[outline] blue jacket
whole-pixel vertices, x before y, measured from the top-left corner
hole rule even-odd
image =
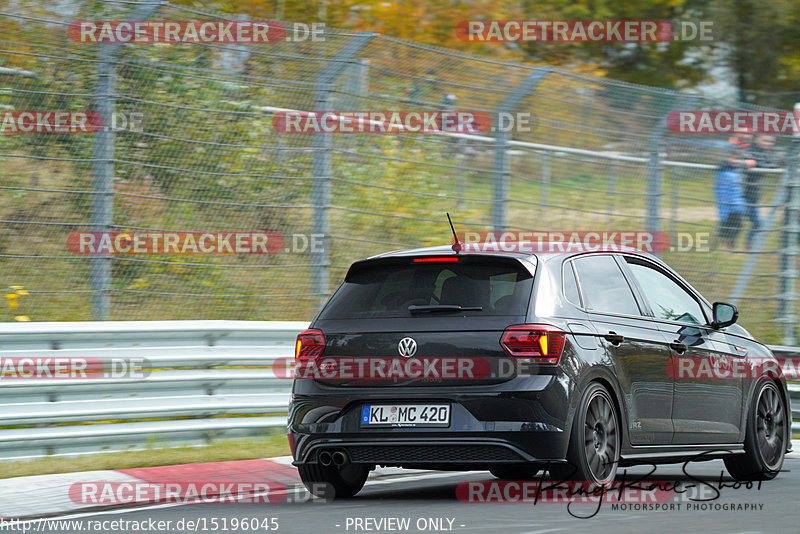
[[[719,218],[720,222],[724,222],[733,213],[743,213],[746,209],[746,203],[743,192],[742,177],[740,169],[728,166],[723,166],[717,171],[714,190],[719,212]]]

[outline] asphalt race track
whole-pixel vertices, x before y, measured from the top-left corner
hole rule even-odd
[[[103,530],[122,532],[272,532],[298,533],[377,532],[491,532],[536,533],[565,532],[587,527],[593,533],[650,532],[692,532],[715,533],[797,532],[799,520],[797,494],[800,487],[800,459],[786,459],[783,473],[776,479],[751,488],[719,487],[719,476],[724,467],[721,461],[688,464],[686,476],[680,464],[659,466],[649,481],[680,481],[686,493],[674,495],[666,505],[673,504],[675,509],[642,509],[631,502],[628,509],[614,508],[612,503],[586,503],[569,505],[565,502],[469,503],[460,501],[455,494],[458,483],[468,481],[496,481],[488,472],[456,473],[431,472],[369,481],[357,498],[331,502],[309,501],[293,491],[282,504],[175,505],[79,514],[50,520],[46,524],[27,523],[33,532],[89,532],[89,521],[109,521],[150,522],[133,529],[128,525],[105,524]],[[631,479],[640,478],[652,468],[644,466],[627,469]],[[723,484],[734,485],[725,472]],[[69,521],[83,521],[82,526],[70,525]],[[717,488],[720,493],[714,500],[716,493],[710,486]],[[693,501],[693,497],[713,500]]]

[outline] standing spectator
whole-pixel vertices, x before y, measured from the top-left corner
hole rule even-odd
[[[747,248],[751,248],[754,239],[761,227],[761,222],[759,214],[759,208],[761,184],[767,176],[763,173],[747,169],[744,173],[744,186],[743,191],[746,204],[745,217],[750,221],[751,226],[747,234]],[[755,162],[755,168],[772,168],[776,166],[773,150],[775,145],[775,136],[761,134],[755,136],[753,145],[750,149],[750,156]]]
[[[719,216],[719,235],[721,242],[725,247],[730,249],[734,248],[737,236],[741,230],[746,207],[742,183],[741,168],[751,168],[755,166],[755,161],[750,157],[748,152],[753,135],[748,131],[741,131],[729,139],[730,143],[727,156],[717,171],[715,185],[715,195],[718,206]]]

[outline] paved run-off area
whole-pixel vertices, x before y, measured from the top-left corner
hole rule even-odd
[[[100,471],[0,480],[0,526],[38,532],[321,532],[491,532],[502,530],[513,532],[558,532],[586,526],[596,532],[703,530],[709,532],[786,532],[796,530],[796,493],[800,483],[800,450],[795,440],[795,451],[786,460],[783,473],[775,480],[748,487],[735,484],[727,476],[721,461],[660,466],[645,480],[681,482],[687,493],[676,493],[659,507],[638,505],[633,498],[618,505],[580,502],[580,497],[552,502],[522,502],[504,503],[464,502],[466,481],[481,481],[495,485],[496,479],[486,472],[435,472],[394,469],[376,469],[359,495],[353,499],[325,502],[311,498],[301,485],[289,458],[280,458],[109,471]],[[629,469],[632,477],[643,476],[653,468],[642,466]],[[519,494],[511,491],[507,494],[513,499]]]

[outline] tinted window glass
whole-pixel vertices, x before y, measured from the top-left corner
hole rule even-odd
[[[613,257],[605,255],[594,255],[577,258],[574,263],[578,276],[585,307],[593,311],[633,315],[639,315],[640,311],[630,288],[622,272]]]
[[[684,289],[677,283],[661,272],[648,266],[629,262],[629,266],[648,302],[656,318],[665,319],[696,324],[705,324],[705,319],[700,304]]]
[[[531,274],[517,263],[485,263],[465,262],[461,263],[432,263],[367,266],[353,273],[331,300],[319,318],[326,319],[389,317],[409,317],[413,315],[407,310],[410,305],[454,305],[483,307],[480,311],[463,311],[458,313],[473,315],[526,315],[533,279]],[[424,318],[431,315],[421,314],[412,316]]]
[[[571,262],[567,262],[563,268],[563,279],[564,293],[567,300],[580,307],[581,303],[577,283]]]

